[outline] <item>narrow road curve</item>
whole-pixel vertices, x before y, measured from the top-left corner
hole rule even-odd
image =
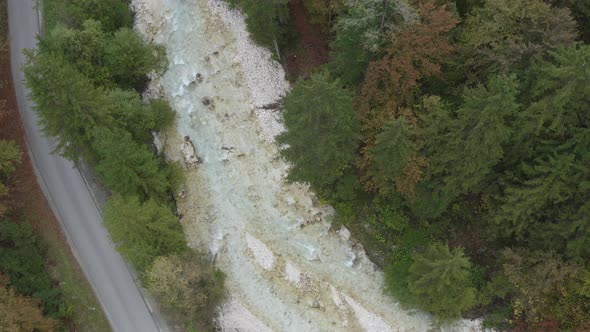
[[[39,182],[59,221],[73,251],[86,276],[90,282],[114,331],[130,332],[134,331],[143,332],[160,331],[130,271],[116,250],[102,222],[102,218],[82,177],[72,162],[51,153],[55,146],[54,140],[42,134],[36,114],[32,111],[33,103],[28,98],[29,91],[24,85],[24,75],[21,68],[25,60],[22,50],[35,48],[40,26],[35,0],[8,0],[8,8],[12,69],[18,103],[23,120],[28,142],[29,150]]]

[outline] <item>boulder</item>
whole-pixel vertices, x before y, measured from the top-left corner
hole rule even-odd
[[[197,156],[195,148],[189,136],[185,136],[184,141],[181,147],[181,152],[185,161],[187,168],[193,168],[197,166],[198,164],[202,163],[202,159]]]

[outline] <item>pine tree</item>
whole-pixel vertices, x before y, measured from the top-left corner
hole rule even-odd
[[[26,82],[31,90],[31,95],[36,104],[36,110],[46,133],[58,138],[57,152],[72,160],[82,157],[92,162],[97,156],[91,144],[94,140],[92,131],[95,127],[99,126],[115,130],[122,130],[130,132],[134,141],[142,144],[150,139],[149,131],[158,129],[161,124],[156,122],[169,121],[172,114],[169,109],[160,103],[153,106],[143,104],[138,93],[131,91],[123,91],[118,89],[110,90],[95,86],[88,78],[61,57],[49,52],[28,52],[28,61],[25,67]]]
[[[103,95],[104,91],[99,88],[95,88],[90,80],[83,75],[64,59],[51,53],[27,52],[28,58],[24,68],[26,83],[31,91],[31,97],[35,102],[36,106],[35,110],[39,116],[41,124],[46,134],[57,138],[57,152],[70,159],[75,160],[81,156],[92,157],[92,153],[89,148],[92,140],[91,129],[96,125],[104,103]]]
[[[333,81],[323,74],[315,74],[308,80],[298,82],[285,100],[284,120],[288,131],[278,136],[277,141],[286,146],[282,151],[283,156],[294,165],[288,174],[291,180],[309,182],[315,190],[329,190],[334,183],[340,178],[346,168],[350,166],[355,154],[359,132],[359,124],[355,113],[352,107],[352,99],[349,92],[342,88],[339,81]]]
[[[100,85],[108,87],[112,87],[111,77],[112,73],[105,66],[105,48],[108,42],[109,37],[102,29],[101,22],[92,20],[89,20],[84,22],[80,30],[75,29],[64,26],[58,26],[50,31],[46,37],[40,39],[40,52],[46,54],[50,54],[61,57],[77,69],[96,85]]]
[[[519,109],[516,97],[518,92],[516,77],[499,76],[491,78],[487,85],[464,90],[462,106],[457,110],[456,118],[450,121],[448,131],[440,136],[432,136],[428,138],[434,152],[431,158],[433,177],[440,177],[444,187],[444,191],[451,195],[456,195],[473,191],[481,190],[481,185],[488,175],[494,174],[493,167],[504,157],[504,146],[510,139],[512,131],[511,124]]]
[[[41,52],[58,55],[70,63],[96,85],[108,88],[119,87],[123,89],[142,89],[147,81],[147,74],[152,70],[159,74],[166,68],[165,53],[163,48],[147,44],[136,31],[128,28],[122,28],[113,34],[103,31],[102,22],[88,20],[83,23],[82,29],[79,30],[63,26],[59,26],[50,31],[48,35],[40,41]]]
[[[79,28],[83,26],[84,22],[90,19],[100,21],[105,31],[113,32],[123,27],[131,28],[133,25],[133,16],[129,4],[127,0],[54,0],[44,4],[44,16],[48,18],[47,27],[50,29],[59,24],[68,26],[74,28]]]
[[[372,151],[371,151],[374,156],[374,162],[368,173],[370,180],[381,195],[390,196],[394,190],[402,191],[403,187],[399,185],[407,178],[407,168],[416,156],[417,148],[412,125],[404,118],[399,118],[385,126],[382,133],[377,136],[376,143]],[[403,192],[407,195],[411,195],[411,192]]]
[[[144,272],[157,256],[169,255],[187,251],[183,232],[176,216],[166,207],[153,200],[142,203],[135,197],[124,198],[118,195],[110,199],[105,208],[105,221],[114,242],[118,245],[118,249],[140,272]]]
[[[443,320],[460,318],[463,312],[469,309],[475,304],[476,292],[471,283],[470,274],[471,263],[461,249],[450,250],[447,245],[438,244],[428,248],[422,253],[416,255],[413,263],[409,269],[408,286],[412,294],[416,297],[416,301],[423,309],[433,312],[438,318]]]
[[[146,146],[135,143],[128,132],[120,131],[113,131],[99,126],[94,131],[93,147],[96,151],[98,158],[96,169],[103,178],[107,186],[116,192],[124,196],[136,195],[143,198],[153,198],[164,199],[170,186],[166,173],[161,171],[159,162]]]
[[[289,21],[289,10],[287,6],[288,0],[230,0],[229,2],[236,5],[244,11],[246,15],[246,23],[250,34],[253,40],[263,46],[274,48],[283,43],[287,33],[286,28]]]
[[[589,250],[582,250],[583,244],[590,242],[590,231],[587,225],[586,203],[590,198],[590,152],[590,133],[588,129],[590,118],[587,114],[586,109],[589,102],[590,88],[587,83],[590,76],[590,71],[585,64],[590,60],[590,46],[580,46],[561,50],[553,54],[554,60],[539,63],[531,69],[529,106],[520,113],[515,124],[519,129],[515,134],[513,152],[507,156],[511,171],[505,174],[500,180],[505,195],[495,195],[497,209],[495,216],[499,231],[505,230],[509,234],[515,234],[521,237],[533,231],[536,242],[549,244],[550,248],[564,250],[569,244],[572,250],[587,257]]]
[[[110,73],[115,83],[122,89],[133,89],[142,90],[148,79],[147,74],[153,71],[159,74],[163,72],[167,66],[165,53],[165,49],[160,46],[156,46],[145,43],[141,36],[135,30],[128,28],[122,28],[114,33],[105,47],[105,65]]]
[[[543,0],[486,0],[483,7],[475,9],[467,19],[461,37],[463,44],[469,48],[475,50],[475,54],[467,54],[465,60],[465,66],[481,80],[494,73],[501,73],[506,74],[516,70],[524,70],[532,61],[546,58],[548,52],[555,51],[560,47],[572,45],[576,37],[575,22],[570,15],[569,10],[562,8],[553,8]]]

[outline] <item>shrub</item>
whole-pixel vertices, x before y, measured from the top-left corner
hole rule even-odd
[[[193,252],[187,252],[181,255],[161,256],[155,259],[145,276],[147,288],[157,297],[166,309],[185,319],[192,321],[210,321],[214,314],[217,307],[222,301],[224,297],[224,275],[211,264],[200,254]]]

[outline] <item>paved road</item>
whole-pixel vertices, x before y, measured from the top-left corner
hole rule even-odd
[[[53,140],[44,136],[37,124],[37,116],[32,110],[33,103],[28,99],[28,91],[23,84],[24,75],[20,69],[24,61],[23,49],[36,47],[36,36],[39,31],[39,22],[34,0],[8,0],[8,6],[12,68],[18,103],[23,119],[31,154],[40,184],[62,226],[71,247],[86,276],[90,282],[114,330],[125,332],[139,331],[144,332],[158,331],[158,328],[131,275],[120,255],[116,252],[108,234],[102,223],[101,216],[83,179],[73,163],[58,156],[50,154],[55,145]]]

